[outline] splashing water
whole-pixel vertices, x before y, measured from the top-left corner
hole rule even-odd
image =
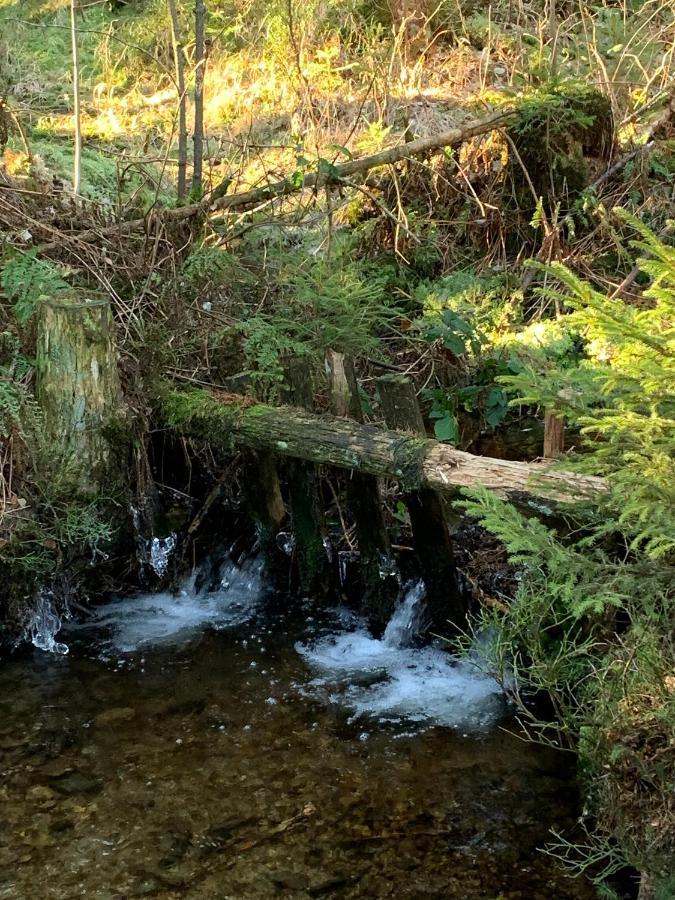
[[[197,573],[186,580],[178,592],[145,593],[125,598],[119,598],[99,608],[88,622],[77,627],[81,629],[95,628],[102,632],[102,646],[105,651],[130,653],[148,645],[185,642],[206,626],[218,629],[242,624],[253,616],[264,599],[263,562],[253,557],[238,565],[228,559],[220,566],[215,584],[200,587]]]
[[[56,636],[61,629],[65,619],[69,618],[69,612],[67,604],[61,616],[57,611],[54,595],[49,591],[44,590],[39,593],[32,609],[29,613],[24,629],[21,640],[28,640],[37,648],[43,651],[65,656],[69,651],[67,644],[56,641]]]
[[[171,556],[176,547],[177,539],[173,533],[164,538],[153,537],[150,542],[149,555],[149,562],[155,574],[161,578],[166,574]]]
[[[382,640],[388,646],[401,648],[411,646],[414,640],[421,632],[426,613],[424,604],[425,588],[422,581],[418,581],[407,589],[404,598],[395,611],[384,632]]]
[[[499,684],[480,670],[474,661],[454,658],[439,646],[410,647],[424,618],[423,586],[418,583],[409,588],[387,627],[381,640],[373,638],[362,621],[355,619],[351,630],[329,635],[312,642],[296,644],[296,649],[317,675],[301,691],[307,695],[327,703],[343,705],[351,710],[354,716],[373,719],[388,723],[408,723],[427,728],[435,724],[482,731],[504,714],[504,698]]]

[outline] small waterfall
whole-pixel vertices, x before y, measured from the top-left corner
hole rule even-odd
[[[144,593],[115,599],[97,608],[87,622],[79,626],[80,630],[98,629],[98,644],[105,653],[130,653],[151,645],[173,643],[179,644],[190,639],[207,627],[217,629],[239,626],[255,616],[265,599],[264,563],[260,557],[250,557],[235,561],[229,555],[217,566],[214,561],[205,563],[202,570],[194,573],[185,580],[177,592]]]
[[[404,597],[387,625],[382,638],[383,643],[394,648],[403,648],[410,647],[421,631],[424,623],[426,613],[424,601],[425,595],[425,588],[422,581],[418,581],[408,588]]]
[[[67,605],[61,616],[57,611],[53,593],[44,589],[37,595],[34,606],[28,614],[21,640],[29,640],[34,646],[43,651],[61,655],[66,655],[70,651],[67,645],[56,640],[56,636],[61,629],[64,620],[70,617]]]
[[[351,710],[352,717],[376,719],[383,723],[411,726],[415,728],[443,725],[447,727],[482,730],[498,719],[504,712],[504,699],[499,683],[479,670],[471,660],[455,658],[438,644],[415,646],[415,639],[423,629],[426,617],[424,584],[417,582],[408,587],[402,601],[394,613],[381,639],[374,638],[363,620],[343,616],[337,621],[337,631],[295,645],[296,649],[315,674],[301,689],[303,694],[330,704],[340,704]]]

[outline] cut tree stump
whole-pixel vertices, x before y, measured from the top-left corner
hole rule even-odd
[[[120,414],[122,408],[113,320],[109,301],[102,299],[77,301],[49,300],[42,305],[37,339],[37,399],[44,415],[45,431],[73,473],[78,489],[86,494],[95,494],[107,486],[106,481],[111,472],[112,448],[104,432]]]
[[[404,499],[409,514],[415,550],[419,559],[426,588],[426,604],[430,627],[440,631],[447,627],[448,622],[462,628],[466,623],[466,604],[461,596],[444,504],[440,496],[433,488],[422,487],[418,490],[407,493]],[[408,379],[398,376],[384,376],[377,380],[379,394],[387,425],[396,429],[426,436],[425,428],[413,383]]]

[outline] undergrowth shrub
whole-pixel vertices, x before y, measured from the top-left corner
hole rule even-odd
[[[537,403],[556,412],[582,431],[584,453],[564,465],[608,478],[608,492],[573,503],[555,528],[528,517],[485,490],[472,490],[461,506],[506,543],[511,559],[523,566],[519,590],[507,616],[490,611],[484,619],[496,632],[495,662],[511,685],[532,736],[578,748],[587,790],[587,811],[595,825],[593,862],[615,855],[636,866],[665,891],[675,853],[675,679],[673,562],[675,558],[675,338],[675,251],[633,218],[629,222],[639,233],[640,267],[652,279],[641,306],[611,300],[559,265],[550,269],[562,286],[556,298],[569,312],[566,321],[585,339],[586,353],[576,366],[529,360],[520,373],[500,379],[519,402]],[[520,696],[529,691],[545,691],[553,701],[555,721],[540,721]],[[579,864],[581,850],[570,845],[563,855]]]
[[[373,356],[379,359],[386,358],[386,346],[383,339],[393,329],[398,318],[398,312],[391,298],[386,292],[387,276],[346,261],[340,266],[331,261],[317,261],[309,265],[289,265],[280,273],[277,294],[273,305],[259,312],[241,325],[245,352],[252,380],[260,395],[271,399],[278,397],[284,382],[284,363],[289,356],[305,356],[310,358],[316,367],[322,366],[325,352],[331,349],[353,356]]]

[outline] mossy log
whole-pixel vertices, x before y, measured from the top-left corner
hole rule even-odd
[[[46,432],[69,467],[83,493],[96,493],[104,484],[111,468],[111,446],[106,432],[121,409],[121,391],[118,376],[114,325],[109,301],[102,299],[78,301],[49,300],[42,305],[38,332],[37,355],[37,398],[43,413]]]
[[[184,434],[230,448],[238,446],[269,450],[287,456],[398,480],[403,490],[415,490],[425,486],[441,492],[454,493],[456,488],[482,485],[502,495],[525,493],[560,501],[596,494],[607,489],[607,483],[600,478],[553,470],[545,463],[529,463],[476,456],[430,439],[328,415],[317,415],[291,407],[274,407],[258,403],[246,397],[197,389],[179,390],[167,385],[157,391],[158,413],[164,424]]]

